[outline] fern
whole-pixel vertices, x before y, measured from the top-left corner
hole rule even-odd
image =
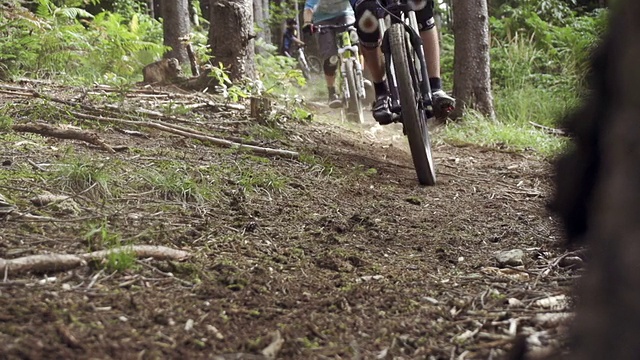
[[[82,18],[93,18],[93,15],[85,10],[80,8],[75,8],[61,7],[63,8],[58,8],[54,11],[54,15],[65,17],[69,19],[75,19],[79,17]]]

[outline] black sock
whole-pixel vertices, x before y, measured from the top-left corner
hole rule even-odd
[[[441,90],[442,87],[441,82],[441,78],[437,77],[430,77],[429,80],[430,86],[432,91]]]
[[[335,95],[336,93],[336,91],[335,86],[330,86],[326,87],[328,88],[328,95],[331,96]]]
[[[388,89],[386,81],[381,81],[383,82],[374,82],[373,84],[376,97],[379,97],[384,95],[388,95],[389,90]]]

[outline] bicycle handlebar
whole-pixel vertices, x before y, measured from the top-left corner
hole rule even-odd
[[[313,29],[316,31],[321,32],[329,30],[338,30],[338,32],[342,32],[346,31],[351,28],[354,27],[355,23],[354,21],[353,23],[337,25],[312,25]]]

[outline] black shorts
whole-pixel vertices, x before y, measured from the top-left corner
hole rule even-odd
[[[381,36],[378,24],[381,11],[375,0],[350,0],[355,12],[356,20],[356,26],[360,43],[365,47],[376,47],[380,45]],[[420,31],[426,31],[435,28],[435,22],[433,18],[434,0],[409,0],[409,3],[415,11],[418,25]]]

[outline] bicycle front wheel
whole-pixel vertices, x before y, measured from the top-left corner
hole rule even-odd
[[[436,184],[436,177],[425,113],[418,105],[420,98],[416,71],[413,60],[409,56],[413,50],[407,38],[403,24],[394,24],[389,28],[388,33],[394,72],[398,88],[402,119],[403,125],[407,136],[414,165],[417,175],[420,184],[432,186]]]
[[[310,56],[307,56],[307,61],[310,71],[315,74],[320,74],[323,72],[322,61],[317,57],[312,55],[308,55]]]
[[[352,59],[348,59],[346,65],[346,78],[348,90],[350,95],[348,100],[347,109],[347,118],[358,123],[363,124],[364,120],[363,106],[362,101],[359,96],[359,87],[357,83],[356,84],[357,79],[354,61],[356,61]]]
[[[311,76],[311,72],[308,65],[303,57],[299,56],[298,59],[298,65],[304,77],[307,81],[310,80]]]

